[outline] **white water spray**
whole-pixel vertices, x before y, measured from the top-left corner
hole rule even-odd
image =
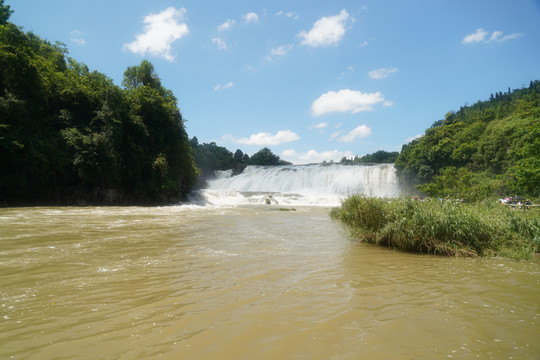
[[[241,174],[233,176],[231,170],[217,172],[215,180],[209,181],[208,188],[198,194],[204,198],[204,202],[214,205],[273,204],[284,205],[306,205],[337,206],[346,197],[355,194],[361,194],[378,197],[397,197],[400,193],[399,184],[393,164],[365,165],[319,164],[295,165],[269,167],[259,166],[248,166]]]

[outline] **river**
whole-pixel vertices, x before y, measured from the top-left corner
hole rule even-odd
[[[409,254],[355,242],[341,224],[328,216],[329,206],[266,204],[258,192],[252,197],[263,203],[234,205],[194,204],[160,207],[44,207],[0,209],[0,359],[447,359],[540,359],[540,292],[540,258],[524,262],[501,259],[467,259]],[[205,194],[216,199],[215,189]],[[271,199],[282,199],[278,193]]]

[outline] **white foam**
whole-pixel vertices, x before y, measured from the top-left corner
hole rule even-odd
[[[283,205],[338,206],[345,197],[355,194],[361,194],[378,197],[397,197],[400,193],[399,184],[393,164],[369,165],[314,164],[310,165],[264,167],[260,166],[249,166],[239,175],[233,176],[232,171],[220,171],[216,173],[216,179],[209,182],[208,188],[195,193],[193,197],[193,203],[201,203],[218,206],[254,205],[265,204]]]

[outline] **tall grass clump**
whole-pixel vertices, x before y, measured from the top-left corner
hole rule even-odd
[[[465,204],[448,201],[428,200],[422,201],[406,198],[388,200],[357,195],[352,196],[343,202],[342,206],[331,211],[331,216],[342,221],[352,229],[354,235],[362,241],[407,251],[454,256],[484,256],[523,259],[530,258],[538,248],[540,239],[540,218],[534,210],[527,212],[509,209],[497,204]]]

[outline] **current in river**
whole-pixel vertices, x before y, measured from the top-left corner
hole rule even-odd
[[[451,258],[404,253],[356,242],[342,225],[329,217],[329,207],[300,206],[283,208],[278,204],[235,206],[184,205],[161,207],[45,207],[0,209],[0,359],[397,359],[540,359],[540,261]]]

